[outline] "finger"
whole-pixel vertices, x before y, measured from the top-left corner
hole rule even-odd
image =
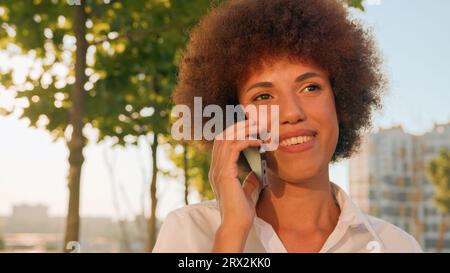
[[[232,162],[236,163],[238,161],[240,153],[245,149],[249,148],[250,147],[260,147],[263,143],[263,141],[258,139],[256,140],[243,140],[236,143],[231,150],[227,155]],[[226,159],[223,160],[228,160],[228,158]]]
[[[236,132],[235,139],[238,140],[242,140],[249,139],[253,140],[257,139],[258,128],[257,124],[252,123],[248,123],[245,127],[239,128]]]
[[[238,128],[245,127],[245,123],[246,124],[250,122],[248,120],[244,120],[233,124],[224,130],[218,135],[215,137],[219,140],[225,140],[230,138],[226,137],[232,135],[233,131],[234,133],[237,127]]]
[[[253,120],[245,120],[244,122],[236,123],[233,130],[228,131],[226,136],[226,140],[243,140],[247,138],[248,132],[248,128],[255,125]]]
[[[262,145],[263,143],[263,141],[259,139],[252,140],[250,139],[245,139],[247,140],[242,140],[235,143],[234,148],[238,151],[236,152],[240,152],[245,149],[251,147],[258,147]]]
[[[212,164],[213,168],[216,164],[221,164],[225,161],[226,162],[231,158],[233,163],[238,160],[240,152],[245,149],[249,147],[258,147],[262,145],[263,141],[258,139],[251,139],[247,139],[241,140],[234,142],[229,142],[230,145],[223,145],[222,141],[215,142],[213,147]],[[250,125],[251,127],[255,125]]]
[[[232,140],[236,139],[236,132],[241,130],[244,129],[250,125],[252,125],[256,122],[253,120],[245,120],[235,123],[227,128],[221,133],[216,136],[216,139],[221,140]]]
[[[239,125],[235,137],[234,135],[235,139],[239,140],[248,139],[246,138],[252,139],[256,139],[258,135],[263,141],[269,141],[272,137],[267,125],[263,122],[257,123],[253,120],[248,123]],[[227,138],[230,139],[232,138]]]

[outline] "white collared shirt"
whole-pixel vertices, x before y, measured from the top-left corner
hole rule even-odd
[[[383,220],[364,214],[340,187],[332,183],[335,188],[336,196],[341,211],[337,225],[324,244],[320,252],[324,253],[331,252],[422,252],[421,247],[413,237],[399,228]],[[171,212],[166,218],[160,230],[153,252],[211,252],[216,232],[221,223],[220,212],[215,199],[197,204],[187,206]],[[260,253],[287,253],[286,249],[271,225],[255,215],[254,223],[249,233],[243,252]]]

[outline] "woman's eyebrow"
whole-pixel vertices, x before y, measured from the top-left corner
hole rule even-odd
[[[316,73],[312,72],[309,72],[302,74],[295,79],[295,82],[301,82],[305,80],[310,78],[317,77],[322,78],[322,76]],[[268,88],[273,87],[273,84],[270,82],[259,82],[250,86],[245,92],[247,92],[251,89],[259,87],[263,87]]]
[[[316,73],[312,72],[308,72],[306,73],[305,73],[299,76],[295,79],[295,82],[301,82],[305,80],[310,78],[317,77],[322,78],[322,76]]]
[[[250,86],[245,92],[247,92],[251,89],[259,87],[267,87],[265,88],[273,87],[273,84],[270,82],[260,82],[256,83]]]

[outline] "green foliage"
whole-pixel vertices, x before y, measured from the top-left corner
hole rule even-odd
[[[205,145],[198,142],[191,142],[187,144],[186,143],[187,153],[186,155],[188,160],[188,171],[187,175],[188,179],[188,185],[194,186],[204,200],[208,200],[214,198],[214,194],[211,187],[209,183],[208,175],[211,158],[211,152],[208,146]],[[185,155],[183,145],[172,143],[173,148],[170,152],[170,158],[179,168],[183,168]]]
[[[448,214],[450,211],[450,150],[446,149],[442,149],[437,157],[430,161],[427,165],[427,173],[430,179],[430,182],[434,185],[435,189],[435,201],[438,208],[443,214]]]
[[[209,5],[208,1],[127,1],[114,3],[113,8],[108,10],[109,17],[103,18],[93,18],[93,25],[98,27],[93,31],[98,39],[95,40],[97,52],[94,71],[98,71],[101,76],[95,86],[89,94],[88,109],[94,109],[88,113],[89,120],[93,120],[93,126],[100,129],[100,140],[106,136],[119,136],[119,144],[124,144],[125,136],[130,135],[135,136],[145,134],[150,131],[167,135],[169,127],[168,121],[171,107],[170,95],[176,82],[177,68],[177,57],[187,40],[190,27],[195,24],[199,16],[205,12]],[[108,36],[118,38],[108,39]],[[102,40],[108,40],[109,45]]]
[[[352,7],[362,10],[360,11],[364,11],[365,10],[363,4],[363,0],[345,0],[350,7]]]
[[[108,136],[114,137],[118,144],[136,144],[137,136],[146,134],[150,132],[167,133],[170,108],[170,94],[176,82],[177,66],[177,59],[188,38],[189,30],[207,10],[211,4],[208,0],[182,1],[157,0],[111,1],[108,5],[99,0],[87,0],[86,9],[88,14],[87,35],[89,46],[87,59],[89,82],[86,86],[86,122],[99,130],[99,142]],[[43,72],[37,77],[28,75],[26,80],[32,88],[15,87],[19,90],[16,98],[25,98],[29,103],[22,115],[30,120],[33,127],[43,114],[48,118],[47,128],[56,138],[63,137],[68,124],[68,112],[71,106],[70,91],[73,86],[75,48],[74,44],[73,21],[74,7],[65,0],[46,0],[23,1],[5,0],[0,3],[3,10],[0,20],[0,43],[4,49],[9,42],[17,45],[23,53],[34,55],[36,60],[44,60]],[[69,74],[60,80],[54,70],[61,64],[69,68]],[[12,70],[2,76],[1,84],[7,88],[14,87],[11,77]],[[45,78],[50,76],[51,82],[45,84]]]

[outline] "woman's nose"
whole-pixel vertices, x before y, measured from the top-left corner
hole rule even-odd
[[[280,124],[294,124],[303,120],[306,118],[303,108],[300,101],[296,96],[292,95],[286,95],[288,96],[284,96],[278,101],[280,102],[279,107],[280,114],[279,116],[280,120]]]

